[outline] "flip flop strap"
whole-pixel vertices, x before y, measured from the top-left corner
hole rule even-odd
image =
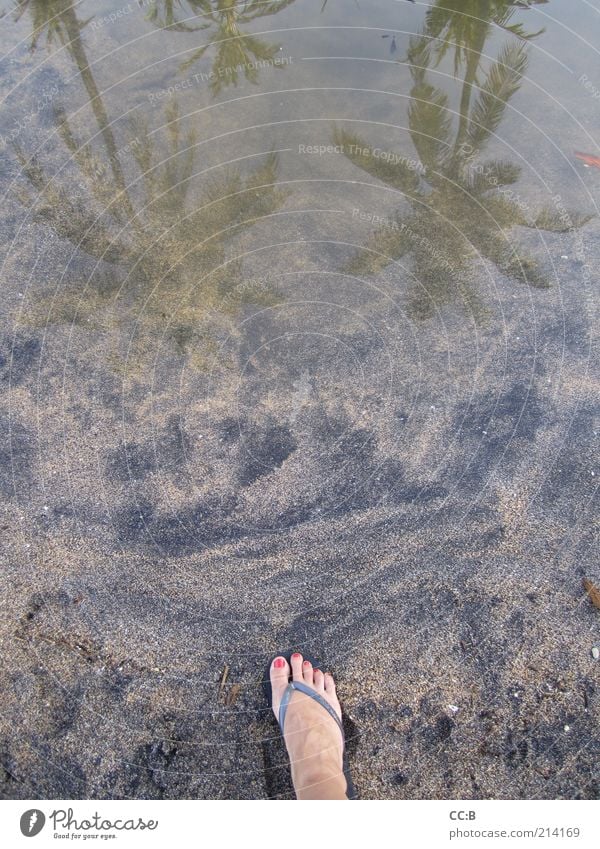
[[[319,703],[332,717],[336,722],[341,732],[343,741],[345,739],[344,730],[341,720],[332,706],[317,692],[312,688],[302,682],[290,681],[284,693],[281,702],[279,712],[279,725],[283,734],[286,713],[294,690],[300,691]]]

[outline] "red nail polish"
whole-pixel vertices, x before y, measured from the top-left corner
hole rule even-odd
[[[310,665],[310,661],[306,660],[305,660],[303,664],[305,667]]]
[[[285,662],[284,658],[279,657],[275,659],[274,663],[274,667],[278,669],[280,669],[284,667],[285,666]]]
[[[301,657],[302,656],[298,653],[291,654],[293,659],[297,659]]]

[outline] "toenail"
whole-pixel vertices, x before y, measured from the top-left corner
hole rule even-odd
[[[281,657],[279,657],[275,659],[274,663],[274,667],[280,669],[284,667],[285,665],[285,659]]]
[[[293,659],[297,659],[301,657],[302,656],[298,653],[291,654]]]
[[[306,660],[305,660],[303,665],[305,666],[309,666],[310,665],[310,661]]]

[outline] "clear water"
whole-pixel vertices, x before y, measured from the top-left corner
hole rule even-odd
[[[488,0],[418,2],[371,0],[177,0],[154,2],[5,1],[0,33],[3,340],[4,466],[1,483],[17,552],[14,580],[24,593],[54,591],[51,622],[64,621],[68,647],[84,632],[104,646],[97,658],[136,658],[136,669],[168,671],[181,687],[198,666],[242,656],[237,673],[253,677],[276,648],[309,643],[339,663],[368,664],[375,645],[364,634],[413,635],[406,660],[425,681],[432,634],[451,643],[466,620],[430,603],[433,583],[462,598],[465,576],[477,576],[479,599],[503,585],[518,611],[527,581],[558,588],[594,566],[590,519],[597,513],[597,308],[600,75],[597,58],[600,11],[595,3],[547,0],[527,4]],[[505,678],[518,644],[502,644],[503,621],[481,636],[504,646],[493,685]],[[488,658],[478,674],[492,687]],[[46,660],[65,672],[69,656]],[[62,779],[47,779],[56,796]]]

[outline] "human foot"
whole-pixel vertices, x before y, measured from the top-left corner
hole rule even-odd
[[[284,738],[290,759],[293,785],[298,799],[347,799],[347,784],[343,769],[343,753],[344,741],[340,728],[335,720],[319,702],[302,692],[294,690],[285,713]],[[336,695],[334,678],[328,673],[324,673],[302,657],[298,652],[290,658],[291,667],[283,656],[277,656],[271,664],[270,675],[272,694],[272,707],[276,718],[279,722],[280,705],[290,679],[308,686],[330,705],[341,721],[341,708]]]

